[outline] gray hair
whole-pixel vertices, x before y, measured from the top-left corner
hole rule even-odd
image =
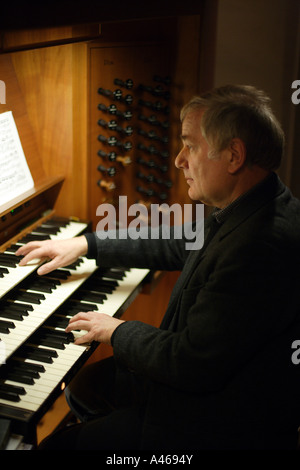
[[[212,148],[212,155],[224,150],[230,143],[233,138],[240,138],[246,146],[246,160],[249,165],[257,165],[267,170],[276,170],[280,165],[283,154],[285,141],[284,133],[270,106],[270,98],[262,91],[252,86],[227,85],[202,94],[191,99],[181,110],[180,117],[182,122],[187,114],[193,111],[204,110],[201,122],[201,131]]]

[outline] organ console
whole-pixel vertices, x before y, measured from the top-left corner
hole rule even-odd
[[[32,230],[23,232],[21,237],[15,236],[12,242],[8,241],[0,255],[0,275],[1,279],[0,298],[0,340],[3,345],[0,370],[0,417],[8,419],[12,422],[12,430],[25,436],[26,442],[35,441],[35,424],[49,408],[64,387],[96,348],[97,343],[82,346],[74,345],[74,335],[63,332],[70,318],[79,311],[95,310],[118,316],[122,314],[139,290],[149,270],[137,269],[126,270],[122,269],[97,268],[95,261],[83,257],[68,267],[55,270],[49,274],[41,277],[36,274],[37,267],[41,262],[23,267],[18,266],[19,258],[14,254],[19,246],[32,240],[63,239],[79,235],[88,229],[88,225],[82,222],[56,217],[51,215],[35,223]]]

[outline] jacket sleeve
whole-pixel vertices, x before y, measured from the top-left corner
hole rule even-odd
[[[151,229],[148,227],[142,227],[140,231],[123,229],[116,231],[110,231],[98,233],[94,232],[86,235],[88,243],[88,257],[95,258],[98,266],[144,268],[164,270],[181,270],[189,253],[189,245],[192,239],[190,235],[194,229],[188,229],[184,226],[171,227],[162,225],[155,229]],[[200,235],[200,246],[203,241]]]

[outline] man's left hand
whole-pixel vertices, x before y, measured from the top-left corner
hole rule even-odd
[[[87,312],[80,312],[73,317],[70,321],[65,331],[70,332],[74,330],[84,330],[88,332],[80,337],[76,339],[75,344],[80,344],[89,343],[94,340],[100,342],[111,345],[111,337],[115,329],[124,321],[110,316],[104,313],[97,312],[93,311]]]

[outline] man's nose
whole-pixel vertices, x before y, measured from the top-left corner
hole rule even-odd
[[[188,164],[187,163],[186,155],[186,151],[185,147],[183,147],[175,159],[175,164],[176,168],[181,169],[187,168]]]

